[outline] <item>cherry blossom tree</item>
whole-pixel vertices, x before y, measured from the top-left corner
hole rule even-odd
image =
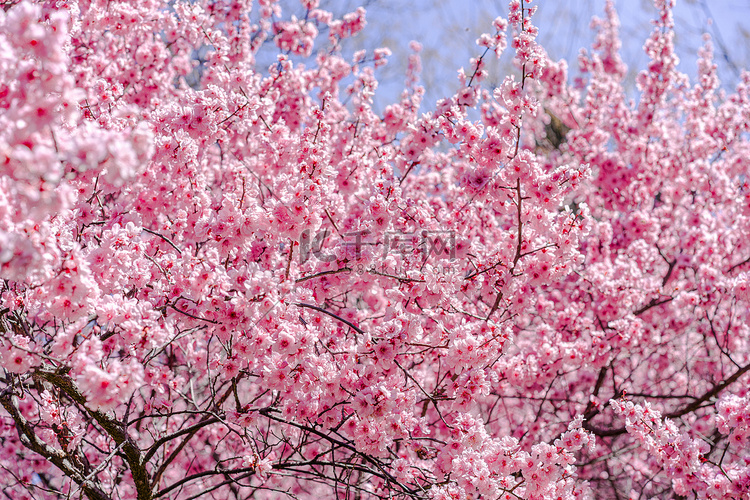
[[[456,94],[423,106],[418,43],[413,45],[403,94],[380,113],[373,108],[377,69],[388,61],[387,49],[348,54],[346,41],[366,27],[364,8],[337,18],[309,0],[286,12],[276,0],[82,0],[4,1],[0,26],[0,490],[9,499],[399,498],[404,499],[750,498],[750,186],[750,72],[732,93],[720,87],[709,38],[700,53],[698,79],[692,83],[677,68],[671,0],[655,0],[659,14],[645,48],[651,62],[639,74],[635,99],[624,92],[617,13],[610,1],[603,19],[595,19],[596,42],[578,61],[583,77],[571,79],[566,61],[552,61],[537,41],[531,2],[513,0],[458,77]],[[495,89],[486,88],[486,58],[512,50],[516,69]],[[270,68],[255,63],[260,53],[278,56]]]

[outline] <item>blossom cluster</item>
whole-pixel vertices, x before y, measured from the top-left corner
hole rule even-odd
[[[286,3],[275,0],[85,0],[52,2],[21,0],[0,11],[0,482],[24,499],[302,498],[439,499],[745,498],[750,494],[748,375],[750,371],[750,198],[747,179],[750,154],[750,72],[731,93],[719,85],[710,38],[704,40],[695,84],[678,70],[672,2],[657,0],[656,26],[645,47],[650,63],[638,76],[638,100],[628,97],[614,2],[594,22],[596,42],[578,61],[582,76],[572,81],[566,61],[553,61],[538,42],[531,1],[510,0],[507,11],[478,42],[480,54],[459,71],[455,94],[423,105],[421,46],[413,42],[403,91],[396,102],[377,108],[378,70],[391,56],[386,48],[351,53],[350,39],[367,26],[364,8],[338,16],[314,0]],[[490,89],[484,54],[514,51],[514,69]]]

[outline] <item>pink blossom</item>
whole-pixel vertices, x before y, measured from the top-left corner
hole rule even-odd
[[[379,79],[390,49],[352,49],[349,39],[367,26],[363,7],[338,17],[314,0],[301,0],[296,16],[277,0],[58,2],[25,1],[0,11],[0,363],[0,480],[21,498],[178,498],[259,496],[405,498],[745,498],[750,493],[748,383],[749,328],[747,134],[750,79],[744,74],[734,92],[720,86],[710,38],[703,40],[695,83],[679,72],[671,1],[658,0],[655,27],[644,46],[648,60],[636,80],[636,100],[627,90],[615,4],[607,1],[604,18],[594,20],[595,42],[578,60],[587,81],[572,84],[566,61],[552,61],[538,42],[533,4],[516,0],[478,41],[479,51],[458,74],[455,91],[432,105],[421,82],[423,46],[411,43],[402,94],[381,106]],[[513,51],[513,66],[494,90],[485,54]]]

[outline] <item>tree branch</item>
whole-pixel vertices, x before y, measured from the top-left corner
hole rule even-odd
[[[18,408],[18,398],[6,389],[0,393],[0,403],[14,420],[20,441],[28,449],[44,457],[76,483],[90,500],[112,500],[92,478],[86,478],[66,453],[50,446],[43,441],[35,434],[33,426],[27,421]]]
[[[87,411],[115,442],[117,446],[122,446],[124,457],[130,469],[136,489],[138,500],[152,500],[151,489],[148,474],[141,456],[140,450],[128,433],[125,425],[111,416],[98,410],[92,410],[87,405],[86,397],[82,394],[69,376],[40,370],[35,372],[34,376],[43,379],[59,388],[69,397]]]
[[[345,319],[327,310],[317,306],[309,304],[303,303],[297,303],[296,306],[303,308],[307,308],[312,309],[327,315],[342,322],[354,330],[358,333],[364,335],[364,331],[352,323]]]

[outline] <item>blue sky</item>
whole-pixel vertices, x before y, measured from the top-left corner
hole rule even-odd
[[[403,84],[403,76],[408,54],[408,42],[415,39],[423,44],[423,83],[427,90],[425,106],[430,107],[435,100],[453,92],[457,87],[456,70],[481,53],[474,41],[484,31],[491,31],[491,22],[497,15],[506,16],[507,0],[321,0],[321,7],[340,15],[364,3],[368,13],[368,26],[364,33],[351,42],[352,49],[372,49],[379,46],[388,46],[393,52],[390,66],[378,73],[381,84],[378,101],[385,103],[396,99]],[[747,67],[750,60],[750,0],[678,0],[675,12],[677,49],[681,59],[680,70],[691,76],[695,74],[695,61],[702,34],[707,31],[713,36],[720,76],[725,87],[733,87],[739,78],[735,67]],[[573,68],[580,48],[589,46],[593,38],[589,25],[592,15],[603,16],[605,0],[537,0],[531,4],[540,6],[535,23],[540,29],[540,40],[553,58],[566,58]],[[633,71],[644,67],[647,59],[641,47],[651,30],[650,21],[656,13],[651,0],[617,0],[616,4],[622,25],[623,58]],[[490,76],[488,84],[501,81],[509,68],[496,65],[489,66]],[[713,19],[713,25],[708,22],[709,14]]]

